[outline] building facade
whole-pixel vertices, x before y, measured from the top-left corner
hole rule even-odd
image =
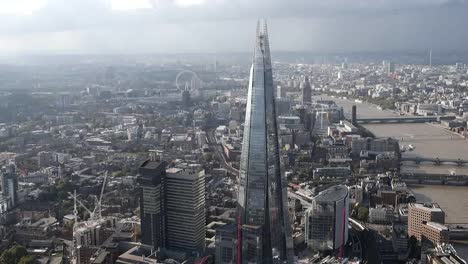
[[[147,160],[140,166],[139,171],[138,183],[141,185],[140,210],[141,224],[141,240],[143,244],[151,246],[156,249],[165,247],[165,239],[166,235],[165,224],[165,210],[166,212],[165,197],[166,171],[166,163],[157,161]]]
[[[304,81],[302,89],[302,104],[305,105],[310,104],[311,102],[312,94],[312,90],[311,85],[307,76],[306,76],[304,80]]]
[[[445,214],[443,210],[436,204],[408,204],[408,236],[415,236],[420,242],[423,229],[423,225],[428,222],[435,222],[441,224],[445,224]]]
[[[228,224],[216,229],[215,242],[215,248],[216,252],[215,263],[218,264],[232,264],[236,263],[236,259],[235,259],[237,247],[237,228],[235,224]]]
[[[338,249],[346,244],[348,238],[349,202],[348,188],[343,185],[337,185],[319,193],[318,195],[313,198],[312,207],[306,211],[306,217],[305,230],[306,236],[305,240],[308,247],[314,251],[332,251]]]
[[[204,171],[199,172],[191,171],[185,171],[181,169],[171,168],[166,171],[167,180],[166,184],[166,223],[167,227],[166,238],[166,247],[173,250],[177,250],[189,253],[195,255],[204,253],[205,247],[206,226],[205,211],[205,176]]]
[[[2,167],[1,172],[1,183],[0,181],[3,198],[4,196],[8,202],[7,210],[8,209],[10,209],[16,206],[18,202],[18,179],[16,171],[16,167],[14,163],[10,163],[8,166]]]
[[[290,220],[289,220],[286,179],[281,171],[279,151],[278,130],[276,117],[275,96],[273,85],[273,77],[268,36],[266,22],[262,25],[258,24],[257,33],[252,66],[250,70],[250,74],[243,142],[240,166],[240,181],[238,197],[238,213],[237,217],[238,227],[238,245],[237,256],[242,263],[292,263],[293,249]]]

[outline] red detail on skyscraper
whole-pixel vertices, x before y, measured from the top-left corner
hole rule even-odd
[[[241,219],[241,214],[239,210],[238,215],[238,221],[237,219],[238,227],[238,235],[237,248],[238,246],[237,253],[237,257],[238,261],[237,262],[238,264],[242,264],[242,236]]]
[[[339,253],[339,260],[341,260],[343,256],[343,251],[344,237],[345,233],[346,213],[346,205],[343,209],[343,213],[342,226],[342,232],[341,239],[342,237]]]

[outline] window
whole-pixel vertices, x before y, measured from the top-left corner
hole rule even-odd
[[[233,252],[232,248],[227,247],[223,247],[222,249],[221,256],[222,262],[231,262],[232,260]]]

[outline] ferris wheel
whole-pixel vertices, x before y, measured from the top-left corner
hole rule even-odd
[[[175,84],[178,90],[183,91],[195,91],[200,89],[202,85],[202,81],[196,73],[190,70],[184,70],[180,72],[179,72],[176,77]]]

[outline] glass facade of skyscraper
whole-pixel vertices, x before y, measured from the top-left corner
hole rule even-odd
[[[292,263],[292,242],[288,211],[286,181],[281,171],[279,152],[278,132],[276,116],[275,96],[274,92],[272,68],[268,36],[266,24],[258,24],[257,33],[253,62],[250,72],[250,76],[242,152],[240,166],[240,182],[238,200],[238,263]]]

